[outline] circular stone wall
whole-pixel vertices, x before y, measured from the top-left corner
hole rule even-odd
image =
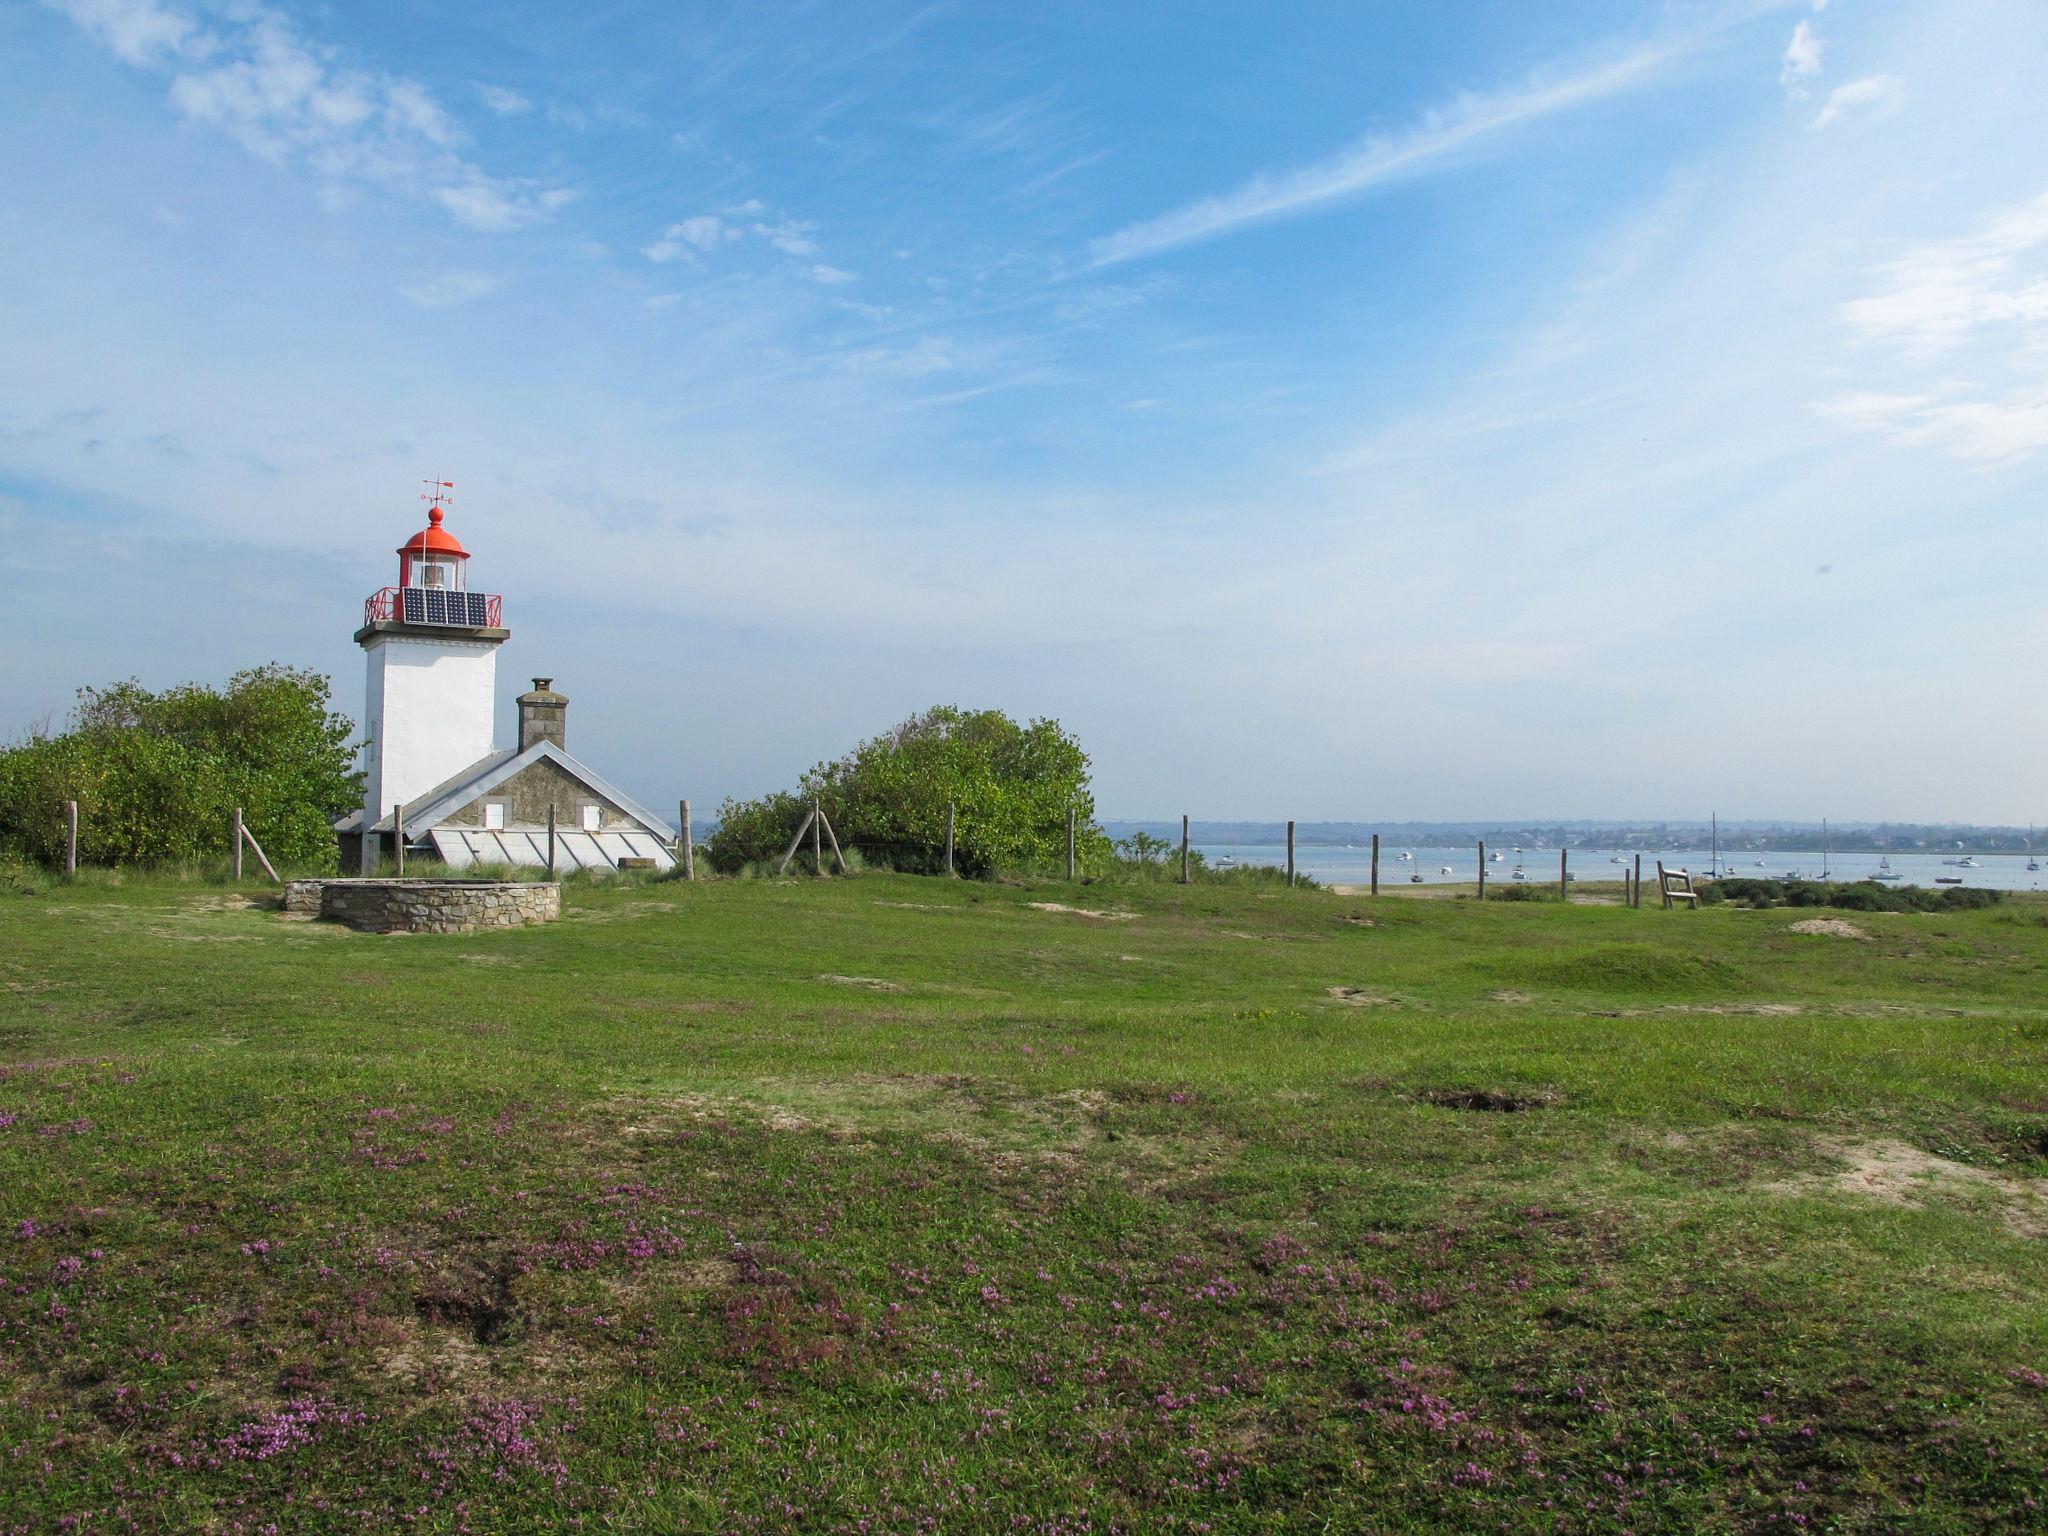
[[[283,908],[288,915],[337,921],[361,931],[385,933],[396,932],[458,933],[554,921],[561,915],[560,884],[553,882],[361,879],[297,880],[287,883]]]

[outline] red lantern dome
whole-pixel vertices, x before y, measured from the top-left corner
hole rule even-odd
[[[467,563],[470,557],[458,539],[444,528],[445,510],[441,503],[450,483],[433,480],[428,527],[416,533],[397,549],[400,562],[397,585],[376,592],[365,602],[364,628],[383,622],[498,631],[502,639],[502,600],[498,595],[471,593],[467,585]]]
[[[417,533],[396,551],[403,556],[442,556],[459,560],[467,559],[468,555],[459,541],[442,527],[445,516],[444,509],[437,504],[429,508],[429,527]]]

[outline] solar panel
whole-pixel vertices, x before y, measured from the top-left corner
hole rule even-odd
[[[487,594],[436,588],[406,587],[401,589],[400,614],[404,622],[411,624],[460,626],[485,628],[489,621],[489,598]]]

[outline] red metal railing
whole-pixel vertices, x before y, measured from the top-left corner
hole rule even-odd
[[[371,595],[365,600],[364,621],[365,625],[378,621],[403,621],[400,600],[401,587],[386,587]],[[498,594],[485,594],[486,604],[485,628],[503,628],[503,597]],[[470,627],[465,624],[444,627]]]

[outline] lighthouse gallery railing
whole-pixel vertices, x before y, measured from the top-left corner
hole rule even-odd
[[[503,628],[503,602],[502,595],[410,586],[384,588],[365,599],[364,622],[395,621],[413,624],[475,628]]]

